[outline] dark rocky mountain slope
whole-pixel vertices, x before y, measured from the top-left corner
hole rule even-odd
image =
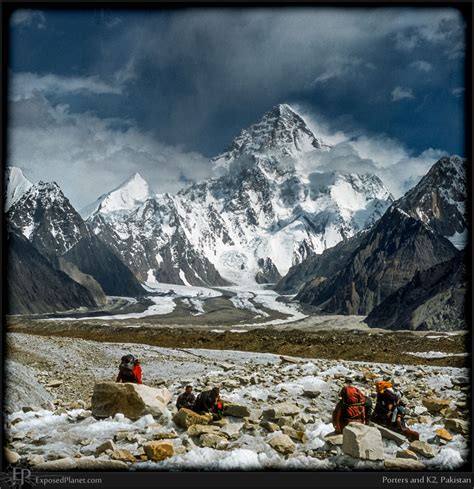
[[[319,307],[323,312],[342,314],[367,314],[396,290],[408,283],[418,271],[423,271],[456,255],[457,250],[446,238],[430,230],[422,222],[411,217],[393,205],[366,235],[341,269],[334,275],[321,283],[308,282],[296,297],[299,301]]]
[[[451,331],[467,329],[465,305],[465,299],[467,288],[467,271],[464,254],[460,252],[449,261],[438,264],[423,272],[418,272],[410,282],[388,297],[370,313],[366,320],[368,326],[389,329],[394,329]]]
[[[14,203],[7,214],[7,221],[20,230],[36,249],[44,255],[56,266],[59,256],[71,262],[82,272],[92,276],[100,285],[106,294],[110,295],[131,296],[139,296],[145,293],[139,282],[125,264],[101,241],[91,231],[74,208],[56,183],[49,183],[39,182],[28,189],[18,201]]]
[[[54,268],[46,257],[41,254],[22,234],[10,228],[7,234],[8,257],[7,274],[8,293],[7,302],[7,310],[9,314],[43,313],[70,310],[81,307],[95,307],[97,304],[88,290],[64,273]]]

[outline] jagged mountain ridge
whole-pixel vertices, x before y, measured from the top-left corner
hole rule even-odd
[[[164,194],[146,200],[127,212],[101,212],[100,208],[87,220],[96,235],[109,244],[141,280],[166,277],[176,283],[219,285],[223,282],[255,283],[257,274],[260,282],[266,276],[274,280],[286,273],[290,266],[301,261],[313,252],[319,253],[373,224],[394,200],[378,177],[371,175],[346,174],[339,172],[302,174],[296,163],[309,151],[324,151],[324,144],[314,136],[301,117],[284,104],[265,114],[260,122],[243,131],[227,152],[212,160],[216,167],[226,167],[227,171],[219,177],[191,185],[174,195]],[[192,265],[187,259],[178,261],[178,256],[184,256],[192,252]],[[264,261],[268,273],[262,274],[260,260]],[[164,255],[172,257],[172,263],[165,262]],[[174,242],[174,254],[167,251]]]
[[[452,241],[452,235],[455,229],[467,235],[467,220],[465,212],[465,203],[467,199],[466,172],[467,160],[454,156],[442,158],[435,163],[417,185],[411,189],[393,204],[393,208],[398,208],[403,213],[423,223],[427,229],[437,234],[445,233],[445,237]],[[332,278],[339,272],[351,263],[353,259],[352,254],[359,246],[363,237],[363,233],[339,244],[335,247],[325,251],[322,255],[312,255],[302,263],[293,267],[285,277],[277,284],[276,289],[281,293],[291,294],[298,293],[304,286],[308,292],[312,288],[316,289],[327,278]],[[439,209],[450,209],[452,212],[442,212],[432,211],[432,202],[439,202]],[[310,297],[313,292],[309,293],[304,297]]]
[[[143,177],[136,171],[131,177],[111,191],[102,195],[93,203],[80,210],[80,215],[85,219],[98,210],[102,213],[104,213],[130,210],[154,195],[149,185]]]
[[[5,171],[4,188],[4,212],[7,212],[8,210],[33,184],[28,178],[26,178],[21,169],[17,167],[7,167]]]
[[[318,149],[326,149],[331,147],[313,134],[302,117],[298,114],[287,104],[279,104],[263,115],[261,120],[240,132],[225,152],[211,159],[215,168],[223,167],[227,169],[232,162],[246,155],[258,155],[282,157],[297,157],[302,153]]]
[[[39,182],[28,189],[19,200],[14,203],[7,213],[7,220],[21,232],[41,254],[45,256],[56,268],[61,269],[58,259],[62,257],[77,266],[80,271],[93,277],[100,285],[106,294],[113,295],[140,296],[145,292],[133,274],[109,248],[93,234],[55,182],[49,183]]]
[[[440,234],[446,237],[459,249],[463,249],[467,243],[467,174],[467,160],[454,155],[450,157],[444,157],[437,161],[415,187],[407,192],[404,196],[397,201],[397,206],[413,217],[419,219]]]
[[[393,293],[412,279],[417,272],[426,270],[437,264],[450,259],[456,255],[457,250],[447,239],[431,230],[422,222],[411,217],[394,204],[363,238],[361,242],[336,274],[322,281],[316,278],[306,283],[295,299],[317,306],[325,313],[366,315]]]

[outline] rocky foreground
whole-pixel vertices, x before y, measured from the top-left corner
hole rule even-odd
[[[271,354],[205,350],[180,350],[133,344],[103,343],[70,338],[44,337],[15,333],[8,335],[8,388],[6,427],[8,457],[11,462],[28,464],[38,470],[183,470],[190,469],[223,470],[296,469],[303,470],[391,469],[408,470],[448,470],[461,467],[468,458],[468,410],[466,402],[469,391],[469,371],[462,368],[404,365],[282,357]],[[332,434],[331,414],[345,375],[354,375],[358,385],[373,395],[373,380],[383,375],[395,376],[405,394],[413,429],[420,432],[420,442],[410,443],[403,438],[373,427],[353,427],[337,437]],[[120,356],[131,351],[142,359],[145,384],[170,394],[161,398],[161,411],[120,414],[105,417],[103,412],[98,415],[91,403],[94,384],[114,381]],[[222,420],[215,422],[187,413],[177,414],[174,404],[177,396],[189,382],[197,392],[218,385],[222,396],[231,406]],[[368,440],[371,450],[364,450],[364,439]]]

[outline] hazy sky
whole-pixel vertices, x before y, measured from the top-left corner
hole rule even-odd
[[[209,158],[223,151],[240,130],[256,120],[276,103],[289,103],[307,119],[316,135],[335,145],[325,161],[325,167],[357,171],[376,170],[396,195],[414,183],[443,153],[464,155],[464,61],[465,28],[462,16],[456,9],[420,8],[393,9],[306,8],[122,10],[16,10],[10,20],[9,107],[9,164],[21,167],[31,180],[55,180],[78,209],[139,170],[158,192],[175,191],[191,180],[206,178],[212,174]]]

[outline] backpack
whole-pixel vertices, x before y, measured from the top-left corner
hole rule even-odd
[[[135,381],[134,369],[135,363],[135,357],[130,354],[121,357],[121,362],[119,366],[119,371],[121,375],[122,379],[126,380]]]
[[[352,386],[348,386],[343,389],[343,401],[345,405],[363,405],[365,401],[365,397],[363,393],[357,388]]]

